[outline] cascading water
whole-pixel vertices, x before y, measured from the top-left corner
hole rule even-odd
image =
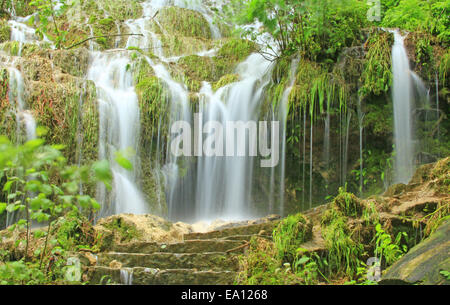
[[[282,216],[284,213],[284,192],[285,186],[284,182],[285,176],[285,169],[286,135],[288,107],[288,100],[290,92],[291,92],[296,79],[295,76],[299,62],[299,59],[294,59],[291,64],[291,68],[289,78],[289,83],[288,87],[284,90],[281,102],[280,103],[280,111],[281,115],[280,115],[282,122],[281,121],[282,129],[282,145],[280,154],[281,158],[280,177],[280,203],[279,201],[280,208],[279,212]]]
[[[147,205],[135,182],[136,176],[136,156],[129,157],[133,166],[133,170],[129,171],[118,165],[114,160],[116,152],[124,152],[131,150],[133,154],[138,151],[139,119],[139,113],[138,100],[133,85],[132,75],[128,68],[130,63],[126,55],[118,53],[115,54],[96,52],[92,54],[91,64],[86,78],[93,81],[96,85],[99,111],[100,128],[99,133],[99,158],[109,160],[113,174],[114,183],[114,189],[110,199],[110,204],[104,204],[108,201],[103,185],[98,191],[99,200],[104,203],[102,208],[101,215],[107,215],[117,213],[127,213],[142,214],[148,212]]]
[[[404,39],[398,31],[393,31],[394,35],[394,44],[392,49],[393,88],[392,92],[394,107],[394,130],[395,152],[395,182],[408,183],[413,173],[414,167],[414,152],[413,135],[412,108],[413,96],[411,74],[409,65],[409,61],[404,44]]]
[[[20,71],[15,68],[11,67],[9,70],[9,76],[10,80],[9,87],[9,101],[15,101],[16,112],[17,122],[17,137],[20,138],[20,130],[23,125],[25,132],[26,140],[30,140],[36,138],[36,124],[35,120],[30,111],[26,109],[26,107],[23,96],[24,92],[24,81]]]
[[[166,196],[169,218],[188,220],[211,219],[217,217],[232,219],[249,217],[248,205],[251,200],[252,168],[252,159],[247,157],[216,157],[196,156],[192,158],[173,156],[169,151],[169,145],[166,145],[167,153],[166,163],[161,168],[165,178]],[[237,70],[241,80],[213,93],[210,84],[204,83],[200,93],[204,97],[201,106],[201,120],[206,123],[214,119],[223,123],[227,121],[243,121],[256,120],[257,109],[262,99],[263,88],[269,82],[270,62],[258,54],[254,54],[238,66]],[[131,32],[144,35],[140,37],[136,36],[128,40],[127,47],[151,48],[162,62],[177,61],[178,57],[166,59],[158,36],[150,30],[149,24],[150,20],[157,22],[153,18],[159,8],[170,5],[186,8],[200,12],[209,23],[213,39],[221,36],[219,30],[213,23],[209,10],[198,1],[159,0],[143,3],[144,14],[141,19],[125,21]],[[192,123],[192,114],[186,87],[173,80],[163,64],[155,64],[148,56],[147,61],[152,67],[156,75],[167,87],[170,97],[170,118],[169,127],[174,122],[180,120]],[[198,56],[209,56],[214,54],[214,50],[200,52]],[[169,139],[169,144],[176,135],[172,135]]]
[[[216,156],[198,156],[197,161],[196,175],[194,180],[186,181],[183,188],[196,191],[188,197],[185,190],[178,188],[177,195],[172,198],[176,201],[168,202],[173,211],[190,207],[195,211],[190,217],[197,220],[206,220],[218,217],[225,219],[239,219],[248,218],[252,216],[248,208],[251,201],[253,157],[241,156],[228,157]],[[258,108],[261,102],[264,87],[269,82],[270,62],[266,60],[259,54],[253,54],[236,68],[241,80],[219,89],[215,94],[208,83],[204,83],[200,93],[204,99],[201,105],[201,122],[206,123],[212,121],[219,121],[224,127],[228,121],[239,122],[257,121]],[[244,144],[248,146],[248,138]]]
[[[151,49],[158,59],[145,57],[157,77],[163,84],[169,96],[170,107],[169,122],[158,122],[157,153],[166,154],[166,158],[160,158],[160,164],[153,164],[155,173],[162,173],[165,178],[165,188],[169,217],[175,219],[194,220],[219,218],[228,219],[241,219],[255,216],[250,210],[252,202],[252,190],[255,178],[253,172],[253,157],[224,157],[214,156],[176,157],[171,154],[168,145],[175,135],[170,135],[166,144],[159,129],[176,121],[181,120],[191,123],[193,118],[187,87],[172,78],[167,68],[167,63],[175,61],[182,57],[165,58],[160,37],[165,31],[154,17],[160,7],[172,5],[182,7],[200,12],[208,22],[212,38],[220,38],[220,31],[214,23],[211,10],[199,1],[159,0],[143,2],[143,17],[125,21],[129,33],[138,35],[129,36],[125,47],[137,47],[144,50]],[[109,193],[100,185],[96,196],[102,204],[101,216],[119,213],[132,213],[139,214],[149,212],[148,206],[143,197],[136,182],[137,178],[139,131],[139,108],[137,96],[134,89],[129,52],[119,50],[98,52],[93,40],[89,40],[89,46],[91,59],[86,79],[93,81],[96,87],[99,113],[99,159],[109,159],[113,175],[113,190]],[[271,62],[255,52],[237,67],[236,72],[239,76],[239,80],[214,92],[209,83],[204,83],[201,90],[200,117],[205,124],[215,119],[225,125],[227,121],[258,121],[259,109],[263,100],[264,89],[270,81]],[[22,48],[23,43],[38,42],[34,29],[26,26],[21,19],[11,21],[13,40],[19,41]],[[285,91],[280,112],[272,117],[280,116],[284,127],[287,112],[286,105],[290,90],[295,80],[291,74],[290,85]],[[115,162],[116,152],[122,152],[129,158],[133,166],[133,171],[127,171]],[[284,181],[284,151],[281,155],[280,193],[281,209],[283,205]],[[214,56],[216,49],[199,51],[198,56]],[[159,27],[160,33],[152,32],[153,27]],[[119,46],[121,38],[117,38],[114,45]],[[92,37],[94,32],[92,26],[88,25]],[[297,61],[292,67],[295,72]],[[275,178],[275,168],[271,174]],[[131,150],[136,154],[127,154]],[[34,124],[27,124],[31,129]],[[259,30],[256,24],[253,29]],[[27,112],[22,115],[26,118]]]

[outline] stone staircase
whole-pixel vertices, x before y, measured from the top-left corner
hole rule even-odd
[[[239,255],[244,253],[250,239],[256,235],[263,237],[270,238],[274,227],[279,221],[266,221],[266,222],[247,225],[234,224],[229,227],[221,228],[205,233],[193,233],[185,234],[182,242],[167,244],[152,242],[134,242],[123,244],[117,244],[107,251],[98,253],[93,264],[87,268],[87,274],[91,284],[103,284],[112,283],[129,285],[174,284],[233,284],[239,269]]]

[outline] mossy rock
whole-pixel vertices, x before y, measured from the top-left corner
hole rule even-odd
[[[227,74],[223,76],[215,83],[214,83],[212,87],[214,91],[218,90],[218,89],[227,85],[231,83],[237,82],[239,79],[239,75],[237,74]]]
[[[48,49],[48,44],[44,43],[40,45],[28,43],[24,43],[20,46],[20,43],[17,41],[7,41],[0,44],[0,49],[11,56],[18,56],[19,54],[20,47],[21,47],[21,56],[26,57],[26,56],[30,56],[41,51],[45,48]]]
[[[88,68],[89,60],[89,51],[85,48],[77,48],[79,49],[67,50],[58,50],[53,53],[53,62],[57,67],[61,69],[62,72],[67,73],[71,75],[79,77],[83,77],[86,73]]]
[[[253,42],[241,39],[233,39],[229,40],[226,40],[218,51],[216,56],[212,57],[195,55],[185,56],[178,61],[178,67],[182,70],[181,77],[189,90],[196,92],[200,89],[202,81],[206,81],[214,84],[214,88],[217,89],[229,83],[237,80],[238,76],[233,73],[237,65],[254,51],[257,50]]]
[[[225,43],[219,50],[217,54],[217,58],[226,58],[231,60],[234,62],[240,62],[258,49],[255,43],[249,40],[243,39],[231,39]]]
[[[296,257],[297,251],[301,244],[308,241],[312,239],[312,223],[303,215],[300,212],[299,214],[291,215],[282,220],[274,230],[273,233],[273,239],[277,249],[279,258],[285,261],[290,262]]]
[[[450,259],[449,255],[450,249],[450,219],[447,219],[434,233],[414,247],[399,260],[390,267],[382,277],[381,284],[413,284],[418,283],[431,285],[442,284],[450,285],[450,280],[443,275],[440,271],[450,271]]]
[[[340,189],[339,193],[335,198],[333,202],[333,205],[345,215],[348,216],[355,217],[362,214],[363,209],[364,207],[361,202],[359,198],[357,198],[354,194],[343,191]]]
[[[441,192],[445,194],[446,193],[447,195],[450,191],[450,157],[449,157],[442,159],[435,163],[434,167],[431,172],[430,177],[430,178],[434,180],[433,182],[433,186]]]
[[[135,225],[132,223],[125,221],[120,217],[113,217],[110,222],[104,223],[103,227],[111,231],[112,234],[116,237],[118,241],[122,243],[124,242],[128,242],[134,239],[137,239],[140,235]]]
[[[9,71],[5,68],[0,68],[0,134],[5,135],[12,141],[16,141],[17,132],[17,128],[15,114],[15,107],[10,104],[8,95],[9,81]]]
[[[0,19],[0,43],[2,43],[6,41],[9,41],[11,36],[11,29],[8,24],[6,20]]]
[[[407,190],[407,185],[406,185],[402,183],[397,183],[399,184],[396,184],[389,186],[385,193],[382,195],[385,197],[390,197],[399,195],[406,190]]]
[[[213,41],[208,39],[201,38],[195,37],[187,37],[175,35],[163,35],[162,32],[159,36],[162,46],[163,54],[167,57],[176,56],[180,56],[188,54],[193,54],[198,53],[205,50],[211,49],[214,45]]]
[[[213,59],[209,57],[205,57],[196,55],[192,55],[181,58],[178,62],[180,66],[184,71],[186,76],[192,79],[199,81],[208,81],[210,82],[218,80],[222,71],[217,69]]]
[[[158,14],[156,18],[157,20],[169,35],[187,37],[194,37],[207,39],[211,39],[211,33],[209,25],[207,21],[202,14],[196,11],[178,7],[165,7],[160,9]]]

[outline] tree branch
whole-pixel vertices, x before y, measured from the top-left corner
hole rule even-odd
[[[84,43],[90,40],[100,38],[107,38],[123,36],[145,36],[142,34],[113,34],[111,35],[93,36],[85,39],[66,48],[64,49],[68,50]]]

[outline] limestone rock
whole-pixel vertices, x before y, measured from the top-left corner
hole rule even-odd
[[[390,267],[382,278],[380,283],[385,284],[410,284],[414,283],[429,284],[450,284],[450,281],[440,274],[442,270],[446,271],[450,270],[450,219],[447,219],[431,236],[414,247],[404,256]]]

